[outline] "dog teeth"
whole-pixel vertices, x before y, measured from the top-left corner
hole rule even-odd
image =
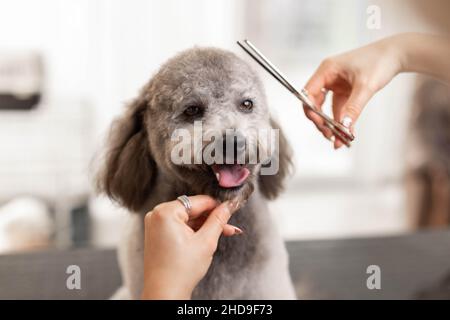
[[[217,172],[215,174],[217,181],[220,181],[220,174],[221,173]]]

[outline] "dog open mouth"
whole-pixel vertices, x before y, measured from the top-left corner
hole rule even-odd
[[[250,174],[250,170],[245,166],[241,164],[215,164],[211,166],[211,168],[215,175],[217,179],[219,186],[223,188],[236,188],[242,186]]]

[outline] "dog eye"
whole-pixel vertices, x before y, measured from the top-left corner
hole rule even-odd
[[[189,106],[184,110],[183,114],[189,117],[193,117],[201,115],[203,112],[202,108],[198,106],[192,105],[194,106]]]
[[[245,112],[251,112],[253,108],[253,104],[252,100],[248,99],[247,99],[243,101],[240,106],[240,109],[244,111]]]

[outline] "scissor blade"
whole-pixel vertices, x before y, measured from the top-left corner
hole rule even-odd
[[[323,119],[329,129],[345,143],[349,148],[350,142],[354,140],[353,134],[344,126],[320,111],[310,99],[304,88],[299,93],[295,88],[286,78],[277,67],[270,62],[250,41],[244,39],[243,43],[237,40],[237,44],[248,54],[262,67],[277,80],[287,89],[293,94],[308,108]]]

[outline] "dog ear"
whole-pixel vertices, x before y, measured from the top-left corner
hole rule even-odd
[[[273,129],[278,129],[279,135],[278,145],[269,162],[263,165],[263,167],[274,167],[279,169],[275,174],[266,175],[262,174],[259,175],[259,188],[263,196],[268,199],[275,199],[283,189],[284,185],[284,180],[291,171],[292,167],[292,151],[287,140],[282,131],[278,123],[271,117],[270,122]]]
[[[153,181],[156,174],[156,167],[155,162],[151,154],[147,133],[144,123],[144,116],[147,105],[147,101],[142,94],[128,106],[124,116],[114,121],[111,128],[105,162],[103,169],[99,174],[97,180],[98,190],[105,193],[111,198],[132,211],[138,211],[144,204],[152,187]]]

